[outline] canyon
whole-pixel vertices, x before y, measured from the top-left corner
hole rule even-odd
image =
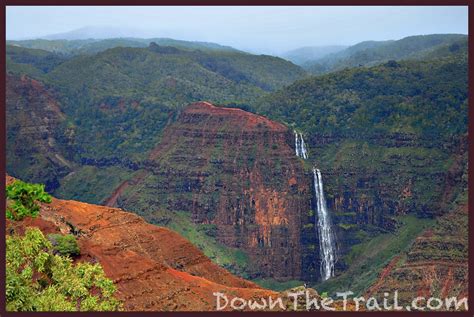
[[[171,230],[146,223],[140,216],[119,209],[95,205],[74,201],[55,199],[49,204],[42,204],[39,218],[27,218],[22,222],[8,222],[9,231],[21,234],[28,227],[38,227],[45,234],[54,233],[75,234],[82,254],[74,261],[85,261],[101,264],[107,276],[114,282],[118,289],[117,298],[124,302],[124,309],[128,311],[167,311],[171,310],[190,311],[215,310],[215,299],[213,292],[220,291],[247,299],[276,296],[276,292],[264,289],[253,283],[235,276],[213,263],[198,249],[189,242]],[[7,175],[6,184],[12,183],[15,179]]]
[[[83,260],[100,261],[117,284],[128,310],[210,310],[212,289],[219,289],[246,298],[277,293],[256,285],[266,278],[280,286],[308,284],[325,293],[355,287],[359,294],[372,294],[404,288],[403,301],[414,294],[467,296],[467,192],[468,137],[467,132],[467,61],[456,55],[437,60],[388,63],[369,68],[363,67],[307,79],[299,68],[272,58],[242,57],[245,68],[234,55],[188,52],[151,45],[148,49],[117,48],[92,56],[75,57],[39,76],[13,63],[7,75],[7,172],[28,182],[43,183],[56,198],[50,206],[42,205],[42,218],[30,221],[48,231],[70,232],[69,222],[84,233],[79,236]],[[283,75],[287,66],[292,70],[290,77],[275,83],[274,67]],[[264,76],[250,66],[270,62]],[[123,258],[131,260],[120,270],[115,268]],[[120,70],[98,67],[112,63]],[[141,76],[149,70],[153,72],[146,81]],[[192,69],[182,65],[192,59]],[[78,203],[72,199],[96,204]]]
[[[193,223],[215,225],[217,241],[229,247],[245,251],[249,255],[253,276],[272,277],[283,280],[303,278],[308,272],[304,267],[309,262],[319,270],[317,251],[309,248],[310,244],[316,245],[314,236],[307,230],[308,237],[303,236],[303,225],[311,222],[311,203],[313,195],[311,177],[305,169],[302,161],[295,156],[293,132],[283,125],[263,117],[238,109],[217,107],[205,101],[187,106],[179,115],[175,122],[166,128],[158,145],[151,152],[147,169],[135,178],[120,185],[108,202],[125,209],[132,210],[154,223],[154,210],[165,209],[178,213],[189,213]]]

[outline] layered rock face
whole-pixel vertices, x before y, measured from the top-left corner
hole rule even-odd
[[[122,186],[108,202],[135,211],[150,221],[155,222],[153,210],[164,208],[177,212],[189,212],[194,223],[215,225],[217,229],[217,240],[227,246],[240,249],[248,253],[257,276],[268,276],[280,279],[293,279],[302,278],[302,262],[315,263],[317,251],[307,252],[304,244],[314,243],[303,236],[302,227],[308,221],[311,208],[311,177],[304,172],[303,162],[294,155],[294,136],[285,126],[262,117],[239,109],[217,107],[205,102],[189,105],[178,117],[176,121],[165,129],[160,144],[152,151],[147,171]],[[317,236],[313,230],[310,236]]]
[[[347,216],[345,220],[351,223],[374,225],[389,231],[393,230],[395,225],[393,220],[394,216],[415,212],[422,217],[432,217],[441,215],[446,211],[446,207],[452,200],[466,185],[462,178],[467,157],[467,135],[453,136],[452,140],[444,141],[421,138],[406,134],[395,134],[357,140],[333,136],[314,135],[309,140],[313,155],[324,159],[317,160],[327,175],[326,189],[328,193],[327,198],[330,209],[337,213],[342,212]]]
[[[39,218],[27,218],[20,222],[8,223],[9,230],[22,235],[26,227],[38,227],[46,234],[57,232],[76,235],[82,255],[74,261],[99,262],[102,266],[106,274],[118,288],[117,296],[124,304],[124,311],[165,311],[169,310],[186,311],[215,310],[216,300],[213,292],[219,292],[246,299],[277,297],[278,293],[260,287],[253,283],[235,276],[212,262],[197,248],[178,234],[168,229],[146,223],[140,216],[115,208],[105,207],[74,201],[54,199],[51,204],[42,204]],[[7,177],[7,184],[15,180],[11,177]]]
[[[447,211],[454,198],[467,186],[466,168],[467,164],[467,135],[458,135],[449,140],[424,139],[413,135],[395,133],[390,135],[385,135],[357,140],[334,135],[313,135],[308,138],[310,157],[315,158],[316,163],[321,169],[325,178],[325,190],[328,206],[332,213],[336,227],[341,258],[351,250],[351,246],[361,242],[360,235],[373,235],[382,232],[394,232],[398,225],[397,216],[413,213],[420,217],[434,218],[441,215]],[[339,269],[344,270],[344,261],[338,261]]]
[[[384,269],[377,282],[367,291],[368,295],[382,296],[384,292],[394,293],[398,289],[401,304],[405,305],[410,304],[412,300],[418,296],[422,296],[426,298],[435,297],[443,299],[451,297],[456,297],[460,300],[468,295],[468,208],[466,204],[455,209],[449,213],[439,218],[437,224],[417,238],[408,252],[397,257]]]
[[[73,135],[66,133],[63,124],[66,119],[60,108],[55,96],[41,83],[26,76],[16,76],[6,75],[6,111],[7,133],[7,170],[13,175],[34,182],[45,183],[48,190],[57,188],[59,179],[72,170],[72,164],[63,156],[65,144],[73,140]]]

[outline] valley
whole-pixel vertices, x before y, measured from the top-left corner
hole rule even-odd
[[[101,262],[107,276],[112,279],[127,310],[213,310],[213,291],[220,290],[248,299],[273,295],[303,284],[326,296],[350,289],[355,295],[378,294],[402,287],[404,301],[421,292],[441,296],[467,296],[467,227],[468,95],[467,38],[463,35],[433,35],[383,42],[365,42],[352,46],[294,52],[299,61],[305,51],[318,58],[310,67],[307,60],[300,66],[278,57],[252,54],[218,44],[164,39],[55,40],[7,41],[7,174],[27,182],[45,184],[46,190],[56,197],[50,207],[42,204],[40,217],[17,225],[22,228],[30,223],[48,232],[68,232],[66,221],[83,232],[78,238],[82,260]],[[450,278],[443,284],[438,281],[444,274]]]

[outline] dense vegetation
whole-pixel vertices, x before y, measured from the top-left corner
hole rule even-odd
[[[6,48],[7,59],[6,57],[7,68],[11,71],[19,73],[30,73],[35,76],[38,77],[50,71],[65,61],[67,59],[54,53],[39,49],[27,49],[22,47],[7,45]]]
[[[316,74],[332,72],[324,75],[307,78],[304,71],[291,63],[269,56],[257,56],[234,51],[174,45],[167,46],[131,44],[126,40],[82,42],[81,46],[63,48],[73,42],[50,41],[38,42],[51,47],[33,46],[62,54],[7,46],[7,69],[15,76],[26,74],[40,80],[56,92],[66,117],[57,130],[57,147],[64,146],[64,156],[76,164],[74,172],[61,179],[56,190],[59,196],[101,204],[120,183],[129,178],[146,165],[148,152],[158,143],[163,129],[179,112],[182,107],[193,101],[204,100],[263,114],[303,131],[310,150],[307,166],[315,165],[322,169],[328,203],[332,209],[338,197],[357,202],[333,213],[338,232],[347,247],[338,265],[339,272],[351,268],[339,277],[317,287],[330,292],[345,286],[361,291],[373,282],[379,270],[398,252],[405,250],[415,236],[452,202],[446,192],[453,196],[467,188],[467,179],[458,177],[459,166],[467,165],[467,155],[462,154],[462,144],[467,135],[467,41],[464,35],[432,35],[385,42],[364,42],[322,59],[308,67]],[[195,225],[187,213],[158,212],[154,223],[171,227],[200,247],[207,256],[236,273],[245,276],[247,261],[245,254],[216,243],[213,225]],[[22,166],[22,172],[32,164],[27,158],[32,148],[20,153],[24,159],[8,167]],[[137,198],[145,209],[153,193],[140,193]],[[10,211],[10,219],[20,219],[25,212],[21,211]],[[277,289],[283,286],[268,280],[260,283]],[[11,137],[7,141],[21,144],[22,140]],[[29,214],[34,208],[30,201],[26,209]],[[354,274],[361,277],[356,284],[352,283]],[[9,128],[9,136],[15,136],[15,130]],[[94,55],[71,56],[81,52]],[[75,249],[68,244],[66,254]],[[401,216],[405,213],[412,213],[418,216]],[[386,226],[394,221],[393,230]],[[290,281],[287,285],[292,285],[300,281]],[[405,237],[398,240],[396,233]],[[446,184],[451,176],[455,180]]]
[[[175,47],[180,49],[189,50],[222,51],[238,51],[234,48],[213,43],[193,41],[185,41],[166,38],[153,38],[149,39],[133,38],[112,38],[108,39],[94,39],[72,40],[66,40],[62,39],[56,40],[39,39],[14,41],[7,41],[7,45],[13,45],[26,48],[35,49],[39,49],[60,54],[64,56],[70,56],[88,54],[94,54],[111,48],[120,47],[145,47],[154,42],[162,46],[168,46]]]
[[[6,311],[112,311],[120,308],[120,303],[114,296],[116,290],[113,282],[105,277],[102,267],[98,264],[82,263],[73,264],[70,258],[53,254],[53,247],[39,229],[28,229],[24,236],[8,236],[6,243]]]
[[[167,227],[177,232],[195,245],[208,257],[214,262],[240,277],[248,278],[250,270],[248,255],[237,248],[230,248],[222,244],[217,241],[215,224],[197,224],[193,222],[190,213],[181,211],[168,211],[164,209],[155,210],[150,222],[154,224]],[[135,210],[141,215],[150,219],[150,216],[145,215],[140,209]],[[148,198],[143,194],[142,199]]]
[[[52,234],[46,238],[38,228],[27,228],[24,236],[17,235],[12,225],[6,238],[6,307],[8,311],[105,311],[116,310],[120,308],[120,303],[114,296],[116,290],[112,281],[104,276],[104,272],[100,264],[81,263],[73,264],[70,256],[81,254],[75,237],[71,235]],[[44,190],[44,185],[36,184],[30,184],[17,180],[7,186],[6,191],[8,205],[7,210],[7,218],[16,222],[22,220],[26,217],[38,217],[40,209],[38,202],[51,203],[51,197]]]
[[[456,47],[464,47],[464,53],[467,53],[467,36],[458,34],[434,34],[432,35],[411,36],[395,41],[368,41],[359,43],[339,52],[333,54],[329,54],[319,59],[307,62],[304,66],[308,71],[314,74],[320,74],[339,70],[350,67],[371,66],[384,63],[390,60],[417,59],[433,58],[433,52],[441,49],[446,50],[456,50]]]
[[[432,60],[390,61],[378,66],[363,68],[352,68],[317,77],[313,77],[299,81],[269,96],[265,96],[255,107],[257,111],[304,131],[309,149],[309,161],[323,171],[325,194],[335,222],[340,240],[344,246],[338,265],[341,271],[350,270],[351,274],[341,276],[317,287],[329,291],[342,287],[351,287],[360,292],[376,279],[378,270],[390,260],[392,256],[407,246],[411,240],[398,240],[397,230],[411,230],[399,235],[413,238],[427,218],[446,212],[455,197],[467,187],[467,181],[462,177],[464,168],[467,164],[466,148],[468,103],[467,56],[461,49],[454,55],[449,47],[442,58],[444,47],[432,52]],[[378,241],[379,251],[372,257],[373,244],[369,241]],[[419,218],[399,218],[400,214],[413,213]],[[354,275],[362,277],[352,284]],[[350,201],[340,200],[350,196]],[[448,184],[449,178],[456,179]]]
[[[422,61],[389,62],[383,65],[370,68],[349,69],[331,74],[300,81],[262,100],[256,108],[275,119],[296,125],[309,135],[310,159],[325,170],[352,171],[373,184],[394,189],[412,184],[412,198],[405,203],[415,205],[427,212],[437,209],[436,205],[443,193],[443,183],[436,179],[436,174],[449,169],[453,163],[453,153],[467,133],[467,55]],[[332,195],[330,186],[360,186],[354,175],[353,183],[349,178],[331,179],[334,185],[328,184],[328,195]]]
[[[374,284],[379,276],[379,272],[390,263],[393,258],[408,250],[417,236],[421,234],[424,230],[431,227],[434,223],[434,219],[419,219],[412,215],[407,215],[399,218],[400,227],[394,232],[384,233],[374,236],[365,236],[360,243],[356,244],[346,256],[340,261],[345,261],[348,267],[346,271],[334,278],[314,285],[317,290],[321,292],[328,292],[331,296],[335,296],[336,292],[343,290],[350,290],[354,292],[354,296],[361,296],[370,286]]]
[[[324,134],[333,134],[353,138],[370,138],[381,134],[404,133],[412,133],[425,138],[430,138],[434,141],[448,139],[452,136],[466,132],[467,122],[467,56],[461,57],[449,57],[435,60],[423,61],[388,62],[380,66],[369,68],[354,68],[323,76],[302,80],[263,99],[257,106],[260,111],[276,119],[295,124],[311,135]]]
[[[287,61],[269,56],[259,56],[231,51],[212,51],[186,50],[161,46],[153,43],[147,48],[126,48],[118,47],[90,56],[78,56],[61,63],[52,63],[47,67],[47,73],[37,67],[37,63],[31,64],[27,63],[29,55],[38,54],[40,60],[44,51],[35,51],[22,48],[10,48],[6,56],[16,62],[9,64],[8,71],[14,74],[27,74],[44,82],[55,90],[68,119],[60,129],[64,131],[74,131],[76,148],[69,151],[68,159],[79,162],[83,159],[127,159],[132,160],[143,159],[145,155],[157,142],[160,132],[175,111],[193,101],[206,100],[223,104],[232,102],[247,103],[268,92],[282,87],[305,75],[303,70]],[[16,52],[15,56],[10,56],[10,52]],[[68,143],[64,136],[63,143]]]
[[[26,217],[36,217],[39,213],[40,208],[38,202],[51,203],[51,196],[44,191],[44,185],[38,184],[31,184],[18,180],[6,186],[6,192],[7,204],[6,215],[7,219],[19,221]]]

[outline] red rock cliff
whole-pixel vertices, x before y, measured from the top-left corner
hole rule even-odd
[[[151,311],[176,310],[180,311],[199,310],[215,310],[216,300],[212,292],[219,292],[247,299],[272,296],[276,297],[278,293],[260,287],[253,283],[235,276],[212,262],[198,249],[178,234],[168,229],[146,223],[140,216],[115,208],[99,206],[75,201],[53,199],[52,204],[42,204],[39,218],[27,218],[20,222],[9,223],[20,234],[27,226],[39,227],[45,234],[54,232],[73,233],[77,236],[81,252],[80,261],[90,261],[100,263],[108,277],[112,279],[118,290],[118,298],[123,301],[125,311]],[[13,182],[13,178],[7,176],[7,183]]]
[[[303,222],[311,207],[310,177],[304,175],[302,162],[295,156],[293,146],[294,138],[292,133],[283,125],[261,116],[238,109],[218,107],[206,102],[191,104],[180,114],[175,122],[167,127],[158,146],[152,151],[146,173],[124,184],[109,202],[137,212],[153,222],[154,217],[153,210],[164,208],[177,212],[190,212],[195,223],[215,224],[217,228],[217,240],[226,245],[244,250],[248,253],[256,275],[285,279],[302,278],[302,243],[301,230]]]

